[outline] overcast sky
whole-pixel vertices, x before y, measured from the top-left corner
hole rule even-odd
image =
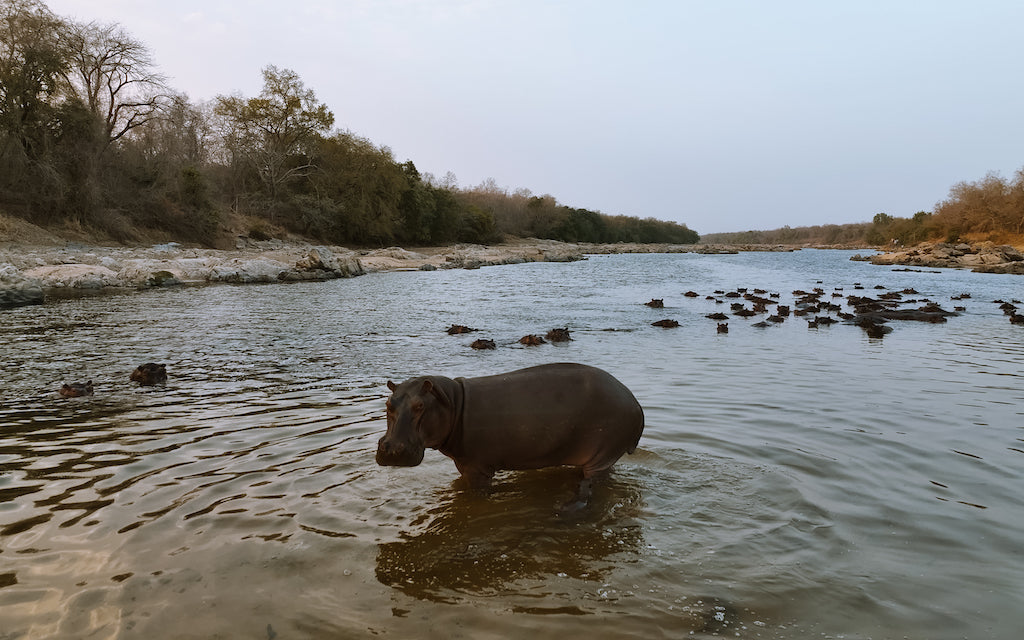
[[[1024,165],[1024,3],[1019,0],[826,1],[376,0],[291,1],[247,0],[48,0],[47,5],[61,17],[119,23],[149,47],[171,85],[197,102],[232,92],[254,97],[262,87],[261,69],[269,64],[294,70],[336,115],[336,126],[390,147],[399,162],[410,158],[422,172],[455,174],[461,187],[475,186],[491,176],[501,186],[555,196],[563,204],[610,213],[680,221],[701,233],[868,221],[879,211],[902,217],[933,208],[955,182],[978,180],[991,170],[1008,177]]]

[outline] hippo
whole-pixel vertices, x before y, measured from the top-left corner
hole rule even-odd
[[[651,325],[663,328],[675,328],[679,326],[678,321],[671,319],[663,319],[651,323]]]
[[[92,381],[90,380],[84,383],[78,383],[64,384],[58,393],[63,397],[79,397],[93,395],[94,391]]]
[[[529,346],[538,346],[542,344],[546,344],[546,341],[542,336],[530,334],[522,337],[519,341],[519,343]]]
[[[496,349],[496,344],[493,340],[489,339],[477,339],[471,343],[470,347],[477,350],[492,350]]]
[[[476,329],[468,327],[469,326],[453,324],[446,330],[449,335],[456,335],[479,331]]]
[[[664,308],[664,304],[663,299],[652,299],[652,300],[644,304],[649,307],[654,308]]]
[[[548,331],[545,337],[548,340],[552,342],[559,342],[572,341],[568,327],[564,328],[555,328]]]
[[[610,374],[597,368],[572,362],[540,365],[492,376],[452,379],[440,376],[420,376],[398,384],[387,382],[392,394],[387,401],[387,432],[379,439],[375,462],[383,466],[416,466],[422,462],[426,448],[436,449],[453,460],[463,479],[474,489],[487,489],[496,470],[526,470],[557,466],[578,466],[581,478],[573,506],[585,506],[590,498],[592,477],[611,468],[623,454],[634,452],[644,427],[643,410],[629,389]]]
[[[137,382],[141,385],[146,386],[160,384],[167,381],[166,364],[146,363],[136,368],[130,375],[130,380]]]

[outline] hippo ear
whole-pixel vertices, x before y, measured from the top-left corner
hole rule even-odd
[[[396,387],[396,386],[392,381],[388,380],[386,384],[391,391],[395,391]]]
[[[430,393],[436,397],[446,408],[451,408],[451,402],[443,390],[437,387],[428,379],[424,381],[422,388],[422,394]]]

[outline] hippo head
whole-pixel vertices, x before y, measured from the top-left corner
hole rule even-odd
[[[425,448],[437,448],[443,445],[451,431],[454,413],[452,400],[443,388],[445,379],[432,377],[419,377],[396,385],[390,380],[387,384],[393,393],[387,401],[387,430],[384,436],[379,440],[376,461],[380,466],[416,466],[422,462]]]
[[[130,380],[137,382],[141,385],[154,385],[163,383],[167,381],[166,365],[154,363],[146,363],[136,368],[130,375]]]
[[[85,383],[78,383],[64,384],[59,391],[60,395],[64,397],[79,397],[93,395],[93,384],[91,380]]]

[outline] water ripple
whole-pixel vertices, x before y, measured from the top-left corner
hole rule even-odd
[[[38,637],[216,635],[267,633],[295,636],[420,635],[424,617],[445,628],[554,638],[581,632],[580,620],[598,620],[611,636],[663,632],[771,637],[1010,634],[1001,614],[1021,599],[1022,458],[1024,342],[990,300],[1011,296],[1020,279],[967,273],[905,274],[847,261],[845,254],[803,251],[790,254],[596,256],[585,262],[428,273],[376,274],[352,280],[282,286],[172,289],[59,302],[0,314],[5,402],[0,410],[0,609],[12,633]],[[384,430],[385,382],[421,374],[478,375],[552,361],[578,361],[606,368],[630,386],[645,408],[647,427],[639,449],[596,487],[594,508],[572,519],[557,509],[574,491],[574,476],[564,470],[500,474],[487,497],[463,490],[451,461],[431,451],[418,469],[379,468],[374,462],[376,440]],[[793,289],[852,287],[854,283],[916,289],[937,302],[970,290],[965,312],[943,325],[901,324],[881,341],[845,324],[811,331],[801,319],[760,330],[736,317],[725,336],[704,316],[720,306],[702,296],[726,289],[763,286],[791,303]],[[168,364],[168,384],[141,388],[127,381],[132,368],[149,360]],[[470,339],[443,332],[453,322],[478,327],[501,348],[484,353],[469,349]],[[569,326],[573,342],[523,348],[520,336]],[[62,383],[93,380],[95,396],[65,400],[56,393]],[[676,317],[679,329],[650,327],[660,317]],[[663,311],[642,306],[653,297],[666,299]]]

